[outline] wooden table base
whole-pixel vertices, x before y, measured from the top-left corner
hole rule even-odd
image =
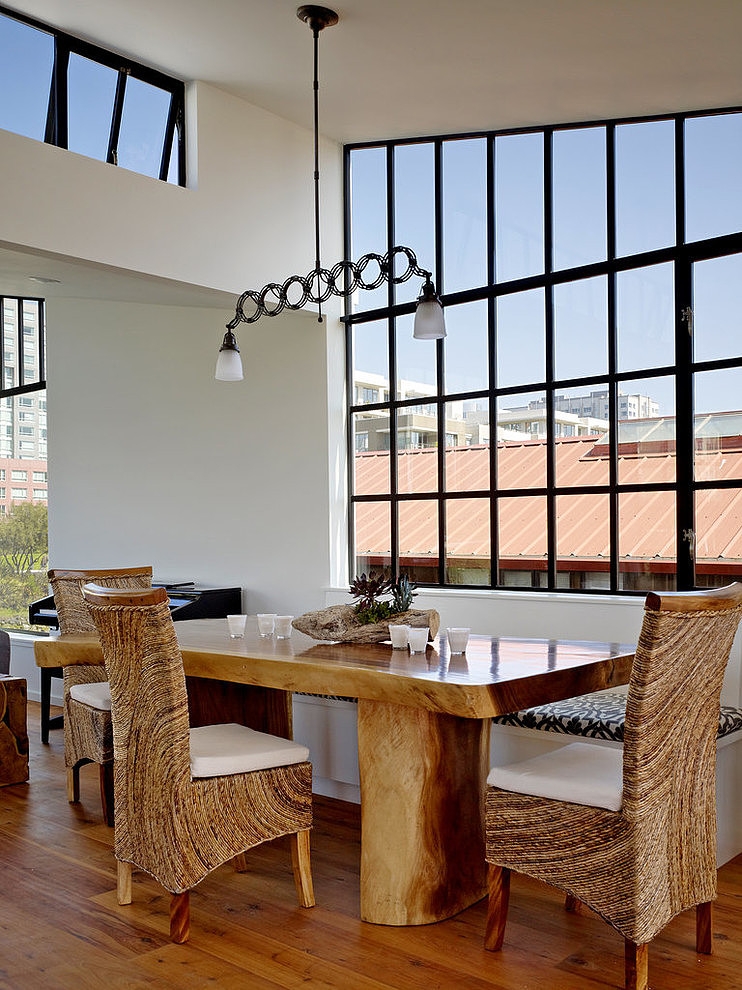
[[[364,921],[397,926],[426,924],[449,918],[483,897],[487,888],[484,853],[484,798],[489,759],[489,719],[469,719],[410,707],[358,699],[358,733],[362,823],[361,866],[361,916]]]

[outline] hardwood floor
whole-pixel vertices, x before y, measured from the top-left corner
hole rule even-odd
[[[62,731],[51,731],[49,746],[40,744],[38,706],[30,702],[31,777],[29,783],[0,789],[0,868],[3,896],[0,925],[0,988],[100,990],[221,987],[260,990],[311,988],[318,990],[434,990],[452,988],[471,990],[602,990],[623,986],[623,945],[617,934],[590,912],[566,913],[560,893],[515,875],[503,952],[490,954],[483,949],[484,901],[446,922],[412,929],[365,925],[358,917],[359,819],[357,806],[317,797],[311,849],[317,906],[309,911],[297,906],[287,843],[281,841],[248,853],[249,873],[238,874],[228,865],[209,876],[191,895],[191,941],[179,946],[168,942],[168,896],[146,874],[134,873],[134,904],[122,908],[116,905],[112,831],[101,822],[97,766],[84,767],[81,774],[82,804],[73,807],[66,802]],[[742,856],[720,870],[713,956],[696,956],[694,912],[675,918],[649,949],[650,985],[658,990],[732,990],[742,984]]]

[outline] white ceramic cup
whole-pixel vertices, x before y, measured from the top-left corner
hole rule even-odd
[[[294,617],[289,615],[275,615],[275,632],[276,638],[281,639],[290,638],[292,631],[292,621]]]
[[[389,630],[392,647],[394,649],[403,649],[407,648],[409,627],[404,624],[393,624],[389,623]]]
[[[228,615],[227,620],[230,638],[242,638],[244,634],[247,615]]]
[[[471,630],[467,627],[448,627],[447,632],[450,653],[455,654],[465,653]]]
[[[268,637],[273,635],[276,615],[273,613],[263,613],[261,614],[257,614],[257,625],[260,636],[264,637]]]
[[[409,627],[408,632],[408,641],[410,653],[414,653],[425,652],[428,641],[429,627]]]

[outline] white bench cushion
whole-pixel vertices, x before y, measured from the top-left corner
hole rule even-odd
[[[76,701],[98,710],[107,711],[111,711],[111,700],[110,685],[108,681],[99,682],[79,684],[71,686],[69,691],[70,697]]]
[[[309,751],[306,746],[284,738],[257,731],[243,725],[231,723],[203,726],[190,729],[190,750],[191,774],[193,778],[211,777],[235,774],[304,762],[309,759]]]
[[[622,807],[622,795],[623,753],[621,749],[612,749],[585,743],[573,743],[560,748],[517,763],[492,768],[487,779],[488,785],[514,792],[617,811]]]

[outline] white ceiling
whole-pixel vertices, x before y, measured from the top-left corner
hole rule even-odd
[[[335,6],[341,21],[320,37],[320,130],[341,142],[586,120],[680,110],[742,105],[742,0],[456,0],[448,5],[434,0],[345,0]],[[201,79],[309,128],[312,122],[312,42],[310,29],[297,18],[294,0],[13,0],[7,6],[104,47],[116,50],[185,80]]]

